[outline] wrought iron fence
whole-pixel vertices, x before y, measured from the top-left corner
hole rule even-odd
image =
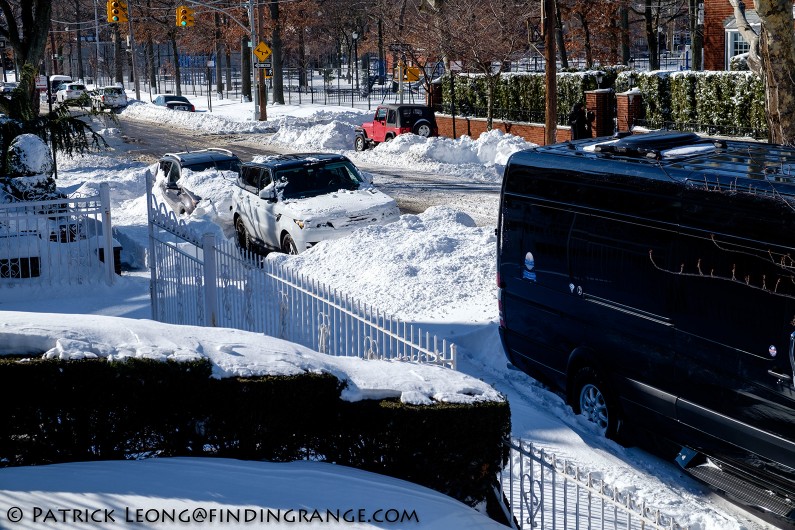
[[[760,129],[730,125],[705,124],[701,123],[635,119],[632,126],[637,126],[655,130],[662,130],[685,131],[707,134],[711,136],[746,137],[757,139],[766,139],[768,136],[768,129]]]
[[[245,251],[226,241],[217,241],[212,233],[198,237],[163,204],[158,202],[152,191],[152,175],[147,171],[147,194],[149,217],[152,316],[157,320],[177,324],[228,327],[263,333],[304,345],[322,353],[372,359],[392,359],[436,364],[456,368],[456,345],[441,339],[415,325],[390,316],[339,291],[302,275],[279,263]]]
[[[114,273],[118,272],[118,253],[121,247],[112,239],[109,185],[103,182],[100,186],[100,194],[94,197],[12,202],[0,204],[0,288],[21,285],[79,285],[102,282],[113,284]]]
[[[629,493],[620,490],[608,484],[594,473],[584,472],[574,465],[523,440],[513,440],[509,443],[510,455],[508,464],[498,476],[500,487],[511,508],[513,528],[548,530],[583,528],[595,528],[619,530],[679,530],[684,528],[672,518],[649,506]]]

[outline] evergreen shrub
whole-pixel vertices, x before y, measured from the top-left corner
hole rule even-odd
[[[209,360],[181,362],[136,359],[118,360],[92,359],[67,361],[0,356],[0,466],[36,465],[75,461],[177,456],[205,456],[276,461],[307,459],[326,461],[389,475],[425,485],[473,505],[488,499],[497,473],[508,457],[504,443],[510,437],[510,415],[508,402],[467,404],[442,403],[426,406],[405,405],[396,400],[346,402],[341,399],[343,384],[331,374],[311,374],[218,379],[213,377]]]

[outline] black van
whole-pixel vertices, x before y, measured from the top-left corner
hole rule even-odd
[[[619,437],[627,425],[640,426],[677,443],[679,465],[730,497],[785,525],[795,525],[795,148],[743,141],[702,138],[692,133],[659,132],[618,138],[589,139],[530,149],[512,155],[505,169],[498,222],[498,275],[501,337],[509,362],[563,390],[574,410],[596,422],[607,436]]]

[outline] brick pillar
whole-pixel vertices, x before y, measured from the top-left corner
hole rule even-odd
[[[640,91],[632,89],[626,92],[616,94],[617,122],[617,131],[631,131],[636,118],[642,118],[642,95]]]
[[[594,112],[595,116],[595,120],[592,124],[592,135],[597,137],[614,135],[614,93],[612,89],[599,89],[585,92],[587,111]]]

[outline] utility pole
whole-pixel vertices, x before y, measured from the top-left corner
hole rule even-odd
[[[556,48],[555,44],[556,30],[556,4],[555,0],[542,0],[542,28],[545,47],[544,51],[545,61],[545,145],[557,143],[557,103],[556,62]]]
[[[253,54],[253,48],[257,46],[258,41],[257,36],[257,21],[254,16],[254,9],[253,11],[254,0],[249,0],[248,4],[249,12],[249,24],[251,35],[249,43],[250,50],[248,52],[250,58]],[[252,98],[254,103],[254,113],[253,118],[255,121],[259,120],[259,108],[260,78],[259,72],[256,69],[252,68],[255,80],[255,92]],[[251,61],[253,67],[254,60],[252,56]]]

